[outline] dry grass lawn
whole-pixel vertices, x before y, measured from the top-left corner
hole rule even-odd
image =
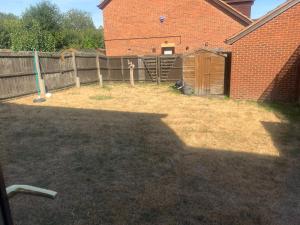
[[[102,89],[96,86],[89,86],[57,92],[45,103],[33,104],[31,96],[14,100],[0,104],[0,131],[1,153],[7,184],[28,184],[56,190],[59,194],[55,201],[32,196],[18,195],[11,199],[11,205],[16,225],[187,225],[205,224],[212,225],[298,225],[300,220],[300,132],[300,120],[289,121],[289,110],[282,107],[284,114],[250,102],[240,102],[218,98],[192,97],[181,95],[166,85],[159,86],[142,84],[132,89],[124,84],[111,84]]]

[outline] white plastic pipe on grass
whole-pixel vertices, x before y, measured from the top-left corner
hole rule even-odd
[[[54,199],[57,195],[57,192],[49,190],[36,187],[27,185],[13,185],[8,187],[7,186],[6,190],[8,197],[10,197],[18,193],[24,193],[36,195],[42,196]]]

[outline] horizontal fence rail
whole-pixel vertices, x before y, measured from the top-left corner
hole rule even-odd
[[[99,82],[99,74],[101,74],[103,81],[110,82],[130,82],[130,76],[129,61],[135,65],[134,72],[134,80],[138,82],[171,82],[182,79],[182,58],[180,55],[172,56],[133,56],[109,57],[95,53],[87,53],[77,52],[73,54],[68,52],[63,58],[59,53],[47,53],[39,52],[38,57],[40,68],[40,73],[45,85],[46,92],[76,86],[78,87],[82,84],[87,84]],[[0,100],[1,100],[37,93],[34,53],[32,52],[0,52]]]

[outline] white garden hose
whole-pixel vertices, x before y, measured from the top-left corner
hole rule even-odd
[[[14,185],[7,187],[6,190],[8,197],[10,197],[18,193],[25,193],[30,194],[37,195],[54,199],[56,197],[57,193],[57,192],[45,189],[40,188],[27,185]]]

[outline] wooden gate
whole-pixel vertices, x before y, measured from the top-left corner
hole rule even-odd
[[[184,68],[183,75],[185,83],[193,88],[196,95],[223,95],[225,91],[225,71],[226,57],[222,55],[211,52],[206,51],[202,51],[185,57],[184,60]]]
[[[149,75],[150,79],[151,77],[152,82],[157,82],[158,78],[158,69],[157,64],[158,66],[158,61],[157,57],[153,57],[149,56],[151,57],[143,57],[144,66],[146,71]]]
[[[182,57],[179,55],[175,55],[167,56],[161,55],[163,56],[147,56],[143,57],[143,61],[144,63],[145,69],[151,78],[152,81],[158,83],[163,82],[174,81],[178,80],[182,78]]]

